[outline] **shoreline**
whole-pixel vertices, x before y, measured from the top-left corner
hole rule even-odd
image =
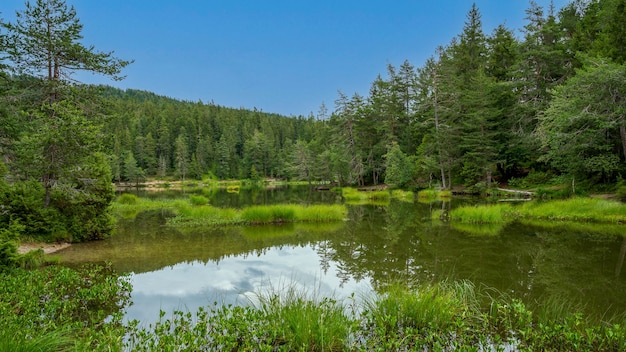
[[[71,246],[71,243],[59,243],[29,242],[27,243],[21,243],[18,249],[18,254],[25,254],[31,251],[41,249],[44,251],[44,254],[51,254]]]

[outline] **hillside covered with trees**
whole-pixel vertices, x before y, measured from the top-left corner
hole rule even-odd
[[[625,74],[624,59],[626,4],[620,0],[575,1],[562,9],[542,8],[531,1],[526,13],[527,23],[520,31],[500,25],[491,33],[483,33],[480,10],[474,5],[468,13],[463,31],[418,68],[406,60],[400,67],[388,66],[386,74],[376,77],[367,96],[339,94],[331,112],[323,104],[316,116],[288,117],[209,104],[176,101],[144,92],[107,90],[107,99],[111,107],[111,119],[104,129],[108,138],[107,153],[113,155],[114,180],[134,178],[133,159],[143,175],[154,177],[200,178],[207,174],[221,179],[267,177],[308,179],[362,185],[386,183],[397,187],[455,186],[490,187],[491,183],[524,177],[530,172],[555,176],[562,175],[587,182],[587,186],[616,183],[625,172],[626,138],[624,115]]]
[[[62,0],[36,0],[20,12],[15,23],[2,22],[0,29],[0,174],[0,222],[7,234],[23,234],[27,223],[29,235],[42,238],[80,240],[102,238],[112,229],[106,209],[113,198],[112,181],[138,182],[148,177],[174,179],[260,179],[265,177],[331,182],[343,185],[374,185],[384,183],[398,188],[463,186],[480,190],[529,175],[539,178],[559,176],[587,186],[613,189],[626,172],[626,2],[622,0],[576,0],[561,9],[541,7],[530,0],[524,29],[512,29],[500,24],[492,33],[484,33],[479,9],[474,5],[468,12],[463,30],[418,67],[407,61],[398,67],[388,66],[385,75],[374,78],[368,96],[339,94],[331,111],[323,103],[316,115],[296,117],[225,107],[212,103],[180,101],[142,91],[80,84],[71,78],[75,71],[87,71],[123,80],[123,68],[132,62],[83,44],[78,13]]]

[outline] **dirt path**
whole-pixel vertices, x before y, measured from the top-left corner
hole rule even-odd
[[[18,249],[18,253],[23,254],[33,250],[42,248],[45,254],[50,254],[66,248],[72,245],[69,243],[22,243]]]

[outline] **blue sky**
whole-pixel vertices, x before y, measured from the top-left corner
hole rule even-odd
[[[525,23],[525,10],[530,5],[527,0],[295,0],[105,0],[67,0],[74,5],[83,26],[84,44],[93,45],[100,51],[114,51],[119,58],[136,60],[124,72],[128,78],[118,83],[99,76],[77,75],[85,83],[103,83],[122,88],[140,89],[182,100],[210,102],[224,106],[251,108],[292,116],[317,114],[322,102],[333,112],[339,89],[349,96],[356,93],[366,96],[373,81],[380,74],[385,76],[388,63],[398,67],[406,60],[419,68],[439,45],[444,45],[461,32],[468,12],[474,1],[481,12],[484,32],[488,34],[500,23],[518,31]],[[0,17],[12,22],[15,11],[24,9],[24,0],[2,0]],[[570,0],[553,0],[557,11]],[[551,0],[535,0],[547,10]]]

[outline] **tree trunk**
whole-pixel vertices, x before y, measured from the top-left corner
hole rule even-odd
[[[624,125],[624,122],[622,118],[622,124],[623,125],[619,126],[619,133],[622,138],[622,151],[624,154],[624,159],[626,159],[626,125]]]

